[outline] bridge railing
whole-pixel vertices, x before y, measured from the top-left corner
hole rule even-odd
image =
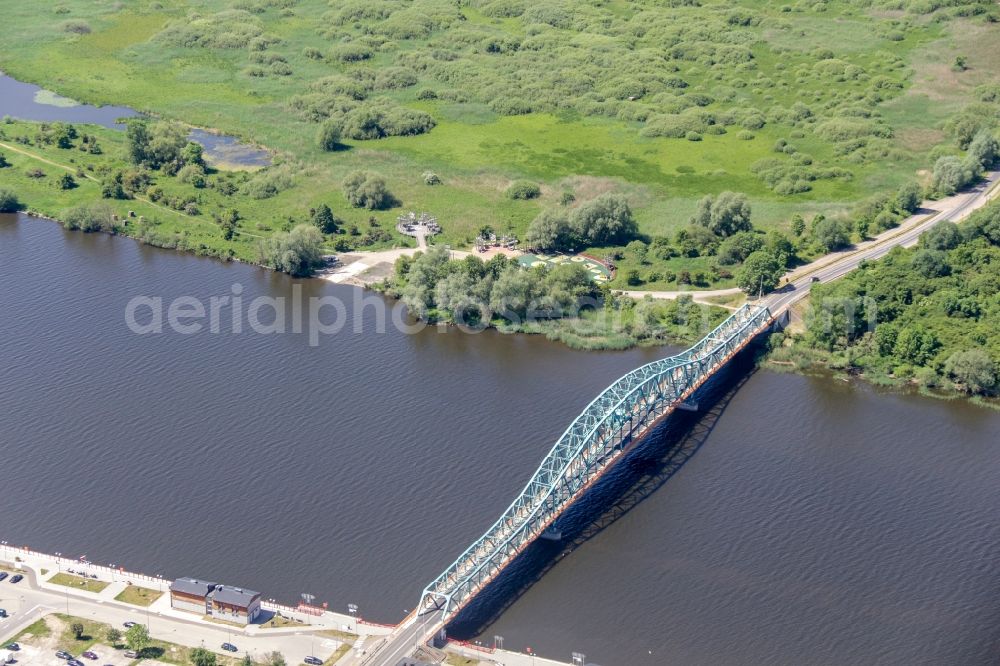
[[[448,614],[454,613],[557,517],[560,512],[601,475],[630,442],[640,438],[648,427],[691,393],[720,366],[771,322],[768,309],[748,304],[741,308],[696,344],[682,353],[647,364],[625,375],[602,392],[570,425],[550,451],[523,491],[491,528],[424,590],[422,601],[425,608],[444,607]]]

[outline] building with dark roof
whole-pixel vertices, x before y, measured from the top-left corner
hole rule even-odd
[[[258,618],[260,611],[261,596],[259,592],[187,577],[175,580],[170,587],[171,607],[181,610],[214,617],[222,620],[244,624],[251,624]]]
[[[219,619],[245,624],[249,624],[255,621],[260,612],[261,596],[259,592],[231,586],[218,586],[211,594],[211,615]]]
[[[175,580],[170,586],[171,607],[203,615],[211,613],[211,594],[219,586],[215,583],[188,577]]]

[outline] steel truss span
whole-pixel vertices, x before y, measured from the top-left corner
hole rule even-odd
[[[602,392],[570,425],[549,452],[525,488],[504,513],[489,529],[422,592],[421,612],[443,611],[445,618],[450,618],[502,571],[527,545],[540,536],[559,515],[610,467],[631,444],[641,439],[658,420],[671,412],[739,351],[772,323],[773,317],[766,307],[746,304],[695,345],[682,353],[650,363],[626,374]]]

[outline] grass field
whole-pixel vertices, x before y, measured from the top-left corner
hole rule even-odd
[[[58,573],[48,580],[50,583],[74,588],[74,589],[97,593],[108,587],[109,583],[102,581],[84,578],[66,573]]]
[[[749,195],[756,227],[787,229],[793,215],[836,214],[875,194],[923,176],[938,143],[957,153],[941,125],[972,99],[976,85],[998,81],[1000,27],[983,20],[995,7],[979,0],[926,13],[927,3],[901,2],[888,9],[835,0],[814,5],[780,5],[759,0],[705,1],[700,8],[625,1],[578,5],[472,0],[454,5],[431,0],[328,3],[324,0],[65,0],[57,5],[24,3],[6,10],[7,34],[0,46],[0,69],[81,101],[116,104],[232,134],[272,149],[294,172],[295,186],[271,199],[244,204],[241,234],[231,245],[236,257],[249,258],[256,240],[325,202],[346,222],[364,227],[372,215],[386,228],[401,210],[431,211],[444,227],[438,242],[467,247],[484,224],[522,237],[531,219],[572,191],[578,205],[608,190],[626,193],[645,237],[670,236],[686,226],[700,196],[731,190]],[[435,126],[419,134],[366,140],[344,138],[342,151],[323,152],[314,139],[321,119],[377,106],[429,114]],[[383,173],[398,206],[374,213],[348,207],[339,190],[344,175],[360,167]],[[0,172],[0,183],[23,191],[30,205],[46,211],[91,193],[87,184],[65,196],[20,179],[22,157],[11,156],[19,168]],[[212,220],[173,218],[159,213],[166,234],[186,234],[193,246],[220,247]],[[514,201],[503,196],[507,185],[523,177],[541,185],[540,198]],[[770,158],[790,174],[780,186],[755,174],[754,165]],[[676,258],[656,270],[706,270],[710,258]],[[677,137],[656,135],[655,127],[685,121],[698,126]],[[803,180],[803,173],[835,168],[847,174]],[[794,144],[794,150],[774,152],[778,139]],[[440,176],[441,185],[424,184],[428,170]],[[960,72],[952,66],[958,55],[968,63]],[[801,191],[784,193],[794,180]]]
[[[120,594],[115,597],[116,600],[139,606],[147,607],[161,597],[163,593],[155,590],[134,585],[128,585]]]

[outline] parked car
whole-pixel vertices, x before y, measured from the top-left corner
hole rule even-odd
[[[12,642],[4,646],[4,649],[15,652],[20,650],[20,648],[19,644],[15,642]]]
[[[19,582],[23,579],[23,575],[17,574],[13,576],[12,576],[10,580],[10,583],[15,584]]]
[[[64,651],[56,651],[55,656],[61,659],[66,660],[70,660],[74,657],[68,653]]]
[[[1,608],[0,609],[0,618],[4,618],[8,617],[8,615],[5,609]]]
[[[82,662],[77,659],[71,659],[67,661],[67,666],[84,666],[83,662]]]
[[[133,650],[127,650],[123,653],[125,657],[133,659],[138,658],[139,656],[138,652]]]
[[[234,652],[238,651],[236,646],[232,644],[227,642],[222,644],[222,649],[230,652]]]
[[[0,572],[0,581],[2,581],[8,577],[8,573],[1,571]]]
[[[88,659],[94,660],[98,659],[98,656],[95,652],[91,651],[86,651],[82,653],[82,656]]]
[[[323,662],[324,661],[314,656],[308,656],[304,658],[304,663],[308,664],[311,666],[322,666]]]
[[[136,625],[136,623],[131,621],[127,621],[122,624],[126,628],[130,628]]]

